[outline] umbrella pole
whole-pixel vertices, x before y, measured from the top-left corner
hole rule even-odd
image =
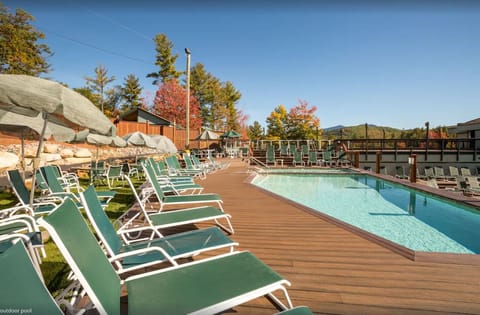
[[[33,161],[33,169],[31,185],[30,200],[30,207],[32,207],[34,198],[35,186],[35,181],[36,177],[35,175],[40,163],[40,155],[43,147],[44,137],[47,125],[47,116],[45,113],[43,117],[44,119],[44,124],[42,128],[42,131],[40,135],[39,145],[38,146],[36,156]]]
[[[22,128],[21,133],[21,158],[22,176],[22,180],[25,181],[25,176],[26,168],[25,159],[24,144],[25,146],[24,139],[24,132],[25,128]]]

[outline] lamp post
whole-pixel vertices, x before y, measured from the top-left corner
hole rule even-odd
[[[429,159],[428,158],[429,139],[429,122],[427,122],[429,121],[425,122],[426,132],[426,141],[425,156],[425,160]]]
[[[385,129],[382,129],[383,135],[382,141],[381,144],[381,149],[383,152],[384,147],[386,132],[385,134]]]
[[[365,123],[365,161],[367,161],[368,157],[368,123]]]
[[[185,51],[187,59],[186,72],[187,72],[186,89],[186,136],[185,149],[189,149],[190,139],[190,87],[190,56],[191,54],[189,49],[185,47]]]

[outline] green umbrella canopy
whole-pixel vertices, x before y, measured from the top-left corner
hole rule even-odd
[[[241,137],[241,134],[233,130],[231,130],[226,132],[219,137],[223,138],[237,138]]]

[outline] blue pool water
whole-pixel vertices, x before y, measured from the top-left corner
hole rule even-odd
[[[480,212],[472,208],[460,205],[417,191],[409,189],[403,186],[378,179],[367,175],[339,175],[272,174],[268,175],[257,175],[253,181],[255,185],[352,225],[416,251],[480,254]]]

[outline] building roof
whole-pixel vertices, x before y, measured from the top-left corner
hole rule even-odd
[[[463,123],[459,123],[455,126],[454,126],[450,129],[449,127],[449,132],[458,134],[467,133],[472,131],[476,131],[476,132],[480,131],[480,118],[478,118]]]
[[[128,121],[143,122],[147,121],[151,124],[156,125],[165,125],[169,126],[174,124],[168,120],[167,119],[160,116],[152,113],[142,108],[135,108],[121,115],[120,118],[121,120]]]
[[[463,123],[459,123],[458,125],[463,125],[461,126],[469,125],[480,124],[480,118],[476,118],[478,119],[474,119]]]

